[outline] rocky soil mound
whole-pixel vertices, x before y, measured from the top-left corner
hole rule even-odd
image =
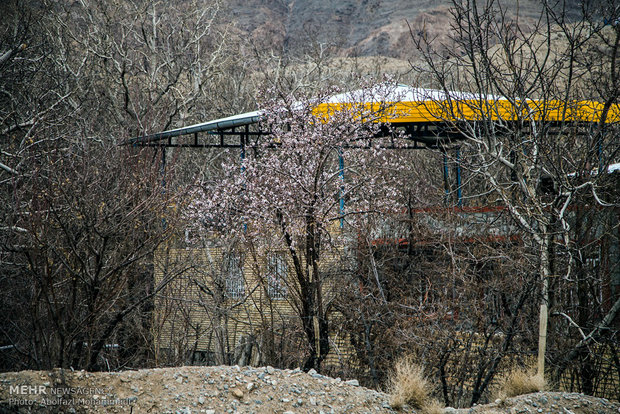
[[[326,377],[315,372],[304,373],[299,370],[280,370],[269,367],[186,367],[103,373],[65,370],[41,371],[28,371],[0,374],[0,413],[53,413],[57,412],[78,413],[206,413],[384,413],[395,412],[390,408],[386,394],[360,387],[356,380],[347,381]],[[547,413],[578,414],[583,413],[620,414],[620,404],[578,394],[544,392],[523,396],[465,410],[445,409],[444,412],[463,413]],[[399,412],[416,412],[408,406]]]

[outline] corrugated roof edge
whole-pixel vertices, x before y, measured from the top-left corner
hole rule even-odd
[[[235,127],[249,125],[257,123],[262,119],[263,115],[261,111],[252,111],[206,122],[152,134],[131,138],[121,143],[121,145],[133,145],[143,143],[155,142],[174,137],[208,131],[229,129]]]

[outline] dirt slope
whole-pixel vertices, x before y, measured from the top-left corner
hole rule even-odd
[[[129,371],[117,373],[93,373],[65,370],[41,371],[28,371],[0,374],[0,413],[54,413],[58,412],[77,413],[207,413],[387,413],[392,412],[387,395],[358,386],[356,381],[344,381],[323,376],[314,372],[304,373],[299,370],[280,370],[269,367],[223,367],[186,367]],[[620,413],[620,404],[601,399],[575,394],[545,392],[520,397],[485,406],[464,410],[444,409],[448,413],[532,413],[543,412],[568,414],[595,413],[605,414]],[[416,412],[407,407],[399,412]]]

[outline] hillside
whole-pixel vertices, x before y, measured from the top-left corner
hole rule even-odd
[[[448,35],[451,30],[450,23],[452,19],[449,12],[450,1],[444,0],[422,0],[413,2],[402,0],[365,0],[361,1],[345,0],[306,0],[302,1],[290,0],[230,0],[228,4],[228,20],[233,22],[243,36],[261,46],[295,52],[306,49],[308,44],[316,41],[335,46],[341,56],[383,56],[401,58],[412,57],[413,45],[410,38],[409,24],[414,31],[424,27],[429,35],[444,43],[448,43]],[[536,20],[540,11],[540,2],[533,0],[525,0],[517,3],[501,4],[508,9],[508,18],[515,18],[518,14],[521,24],[526,26]],[[579,9],[578,2],[573,0],[568,2],[567,13],[570,19]]]
[[[326,377],[314,372],[304,373],[299,370],[280,370],[269,367],[220,366],[216,367],[186,367],[116,372],[89,373],[82,371],[58,370],[48,371],[28,371],[0,374],[0,413],[44,413],[51,412],[94,413],[206,413],[211,414],[228,412],[247,413],[386,413],[395,412],[388,404],[388,395],[358,386],[356,380],[348,381]],[[444,413],[530,413],[545,412],[583,414],[590,413],[607,414],[620,413],[620,403],[573,393],[542,392],[508,399],[491,404],[458,410],[446,408]],[[416,412],[408,406],[398,412]]]

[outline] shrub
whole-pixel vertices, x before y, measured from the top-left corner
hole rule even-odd
[[[498,381],[499,383],[498,398],[514,397],[520,395],[532,393],[540,391],[544,389],[546,384],[543,376],[535,373],[533,369],[516,368],[499,377]]]
[[[420,409],[426,406],[430,401],[431,386],[425,375],[422,367],[414,363],[410,357],[406,357],[397,361],[394,370],[390,376],[389,383],[390,401],[390,405],[394,408],[398,409],[407,404],[414,408]]]

